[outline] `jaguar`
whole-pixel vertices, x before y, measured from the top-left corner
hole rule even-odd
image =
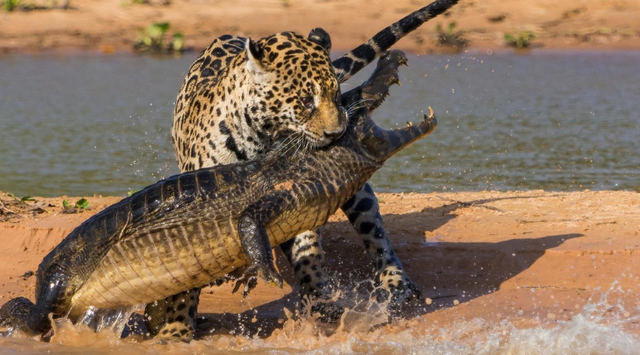
[[[347,108],[340,104],[340,85],[373,61],[399,40],[428,20],[444,12],[456,4],[458,0],[437,0],[385,28],[361,45],[332,61],[330,57],[331,39],[328,33],[320,28],[313,29],[307,37],[293,32],[282,32],[257,40],[231,35],[224,35],[214,40],[191,65],[176,100],[172,130],[172,141],[181,172],[256,159],[267,152],[275,137],[288,130],[297,136],[296,146],[307,148],[324,147],[342,135],[346,128],[348,114],[362,106],[364,102],[354,102]],[[341,207],[354,228],[361,236],[376,273],[376,282],[397,301],[419,297],[420,292],[405,272],[384,230],[378,202],[370,185],[366,184]],[[320,238],[316,231],[306,231],[281,246],[299,281],[300,296],[303,304],[318,298],[331,298],[335,286],[325,270]],[[148,305],[146,311],[149,327],[161,333],[164,329],[194,329],[194,318],[184,311],[198,306],[199,288]],[[333,318],[342,311],[328,302],[317,302],[314,309]],[[180,319],[183,324],[173,324],[167,321]]]

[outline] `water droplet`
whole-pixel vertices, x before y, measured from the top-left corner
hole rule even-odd
[[[431,305],[433,302],[434,301],[430,298],[426,298],[425,301],[425,302],[427,305]]]

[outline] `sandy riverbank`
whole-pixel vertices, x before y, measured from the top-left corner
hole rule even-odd
[[[475,192],[424,194],[380,194],[381,208],[389,235],[409,274],[432,301],[429,305],[413,305],[409,312],[419,320],[431,324],[450,324],[456,321],[480,318],[488,322],[509,318],[513,324],[525,327],[542,319],[551,323],[569,320],[581,312],[590,297],[597,297],[614,285],[624,291],[610,296],[609,303],[620,301],[631,307],[622,313],[628,318],[640,314],[638,306],[640,253],[640,194],[631,192],[591,191],[565,193],[533,192]],[[91,210],[76,214],[61,213],[62,197],[41,199],[29,203],[44,207],[48,212],[8,219],[0,224],[0,305],[15,296],[33,297],[35,277],[22,278],[23,274],[36,269],[43,256],[76,226],[92,214],[121,198],[115,197],[90,197]],[[257,322],[250,311],[243,321],[248,329],[269,333],[277,328],[283,306],[292,308],[295,300],[290,287],[280,289],[260,284],[247,299],[231,294],[228,287],[206,289],[200,306],[207,319],[200,324],[202,334],[215,328],[216,332],[227,332],[239,325],[236,314],[258,308]],[[346,284],[365,279],[369,273],[362,245],[342,214],[338,213],[323,230],[324,246],[328,259],[328,269]],[[290,271],[280,262],[286,279],[292,283]],[[639,334],[636,322],[627,324]]]
[[[74,49],[109,52],[130,50],[139,30],[154,22],[170,22],[172,29],[168,32],[179,31],[185,35],[186,45],[197,50],[204,48],[216,37],[228,33],[258,38],[278,31],[291,30],[306,34],[313,27],[323,27],[332,35],[334,49],[343,50],[351,49],[381,29],[428,2],[413,0],[221,0],[216,1],[194,0],[174,0],[165,5],[165,1],[151,0],[149,5],[132,4],[133,0],[71,0],[69,10],[62,9],[7,12],[0,10],[0,52],[31,52]],[[424,26],[399,43],[396,48],[421,53],[440,50],[435,41],[434,30],[437,23],[447,24],[453,20],[471,42],[471,48],[486,50],[504,48],[503,35],[529,29],[538,35],[534,46],[555,49],[640,49],[640,3],[632,0],[605,0],[601,1],[569,0],[563,1],[535,0],[524,2],[517,0],[463,0],[447,14]],[[51,1],[34,0],[22,2],[50,7]]]

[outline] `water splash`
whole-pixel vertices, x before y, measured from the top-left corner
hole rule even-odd
[[[267,337],[235,335],[209,335],[189,344],[175,343],[164,345],[152,340],[143,341],[141,336],[131,336],[122,340],[114,331],[93,332],[86,324],[73,325],[68,321],[57,321],[56,334],[48,344],[31,339],[17,338],[0,339],[0,348],[8,352],[18,354],[34,354],[46,351],[53,354],[80,354],[89,352],[98,354],[117,353],[153,354],[159,351],[181,354],[226,354],[236,352],[255,354],[447,354],[455,355],[474,354],[554,355],[561,354],[640,354],[639,320],[638,309],[629,309],[620,301],[626,296],[635,297],[615,283],[606,292],[595,291],[580,313],[565,321],[556,320],[549,317],[542,319],[535,318],[525,323],[514,318],[491,322],[481,318],[454,321],[447,325],[440,325],[430,320],[429,315],[407,320],[397,320],[387,323],[388,315],[383,307],[371,301],[346,311],[338,324],[333,326],[320,323],[313,317],[301,319],[286,311],[286,318],[281,327]],[[124,310],[119,319],[126,315]]]

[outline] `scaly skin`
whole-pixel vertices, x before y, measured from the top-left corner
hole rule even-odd
[[[314,229],[321,225],[358,190],[388,158],[414,141],[427,135],[436,127],[435,117],[431,114],[420,123],[396,130],[383,130],[370,120],[368,108],[361,108],[351,119],[351,125],[343,137],[326,149],[301,152],[286,139],[262,160],[203,169],[171,177],[152,185],[93,216],[77,228],[46,256],[38,268],[35,305],[25,298],[12,299],[0,309],[0,324],[32,334],[44,334],[52,328],[47,316],[51,312],[54,318],[69,316],[74,322],[88,308],[111,309],[153,302],[190,289],[203,286],[238,268],[248,266],[243,279],[248,280],[255,275],[281,286],[282,281],[273,264],[271,248],[288,240],[303,231]],[[342,97],[346,102],[362,98],[362,90],[356,89]]]

